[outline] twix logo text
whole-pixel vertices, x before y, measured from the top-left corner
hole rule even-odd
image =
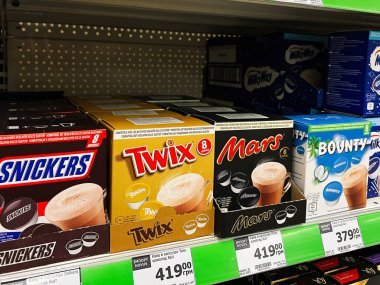
[[[147,146],[142,146],[125,149],[122,151],[122,155],[125,159],[129,157],[131,158],[135,174],[138,177],[144,176],[148,172],[152,174],[158,170],[163,171],[169,166],[171,168],[178,167],[186,163],[192,163],[196,161],[196,157],[193,152],[193,143],[191,142],[184,145],[180,144],[176,146],[174,140],[170,139],[165,142],[165,145],[163,149],[155,149],[150,153]]]

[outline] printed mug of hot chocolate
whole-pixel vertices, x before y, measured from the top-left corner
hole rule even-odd
[[[256,167],[252,172],[251,177],[254,188],[255,186],[260,192],[260,196],[256,206],[262,206],[281,203],[281,199],[284,194],[291,188],[291,173],[286,170],[285,166],[280,163],[276,162],[266,162],[256,166]]]
[[[346,171],[342,177],[341,181],[343,186],[343,190],[349,209],[355,209],[362,208],[366,207],[367,199],[367,182],[368,170],[364,165],[360,164],[359,165],[355,165]]]
[[[204,193],[209,181],[205,180],[203,176],[197,173],[188,173],[176,177],[172,179],[163,185],[158,192],[156,200],[160,202],[166,206],[173,207],[178,214],[193,212],[204,211],[207,203],[204,198]]]
[[[83,227],[101,225],[106,223],[104,204],[105,191],[99,185],[92,183],[83,183],[67,188],[59,193],[50,200],[45,209],[45,216],[48,221],[53,224],[64,230],[74,229]]]

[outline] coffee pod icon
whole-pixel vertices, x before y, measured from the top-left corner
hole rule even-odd
[[[286,220],[287,216],[287,212],[283,210],[282,210],[278,212],[277,212],[275,216],[275,218],[277,222],[277,224],[284,224]]]
[[[193,220],[189,220],[191,221],[186,222],[183,227],[184,230],[187,235],[191,235],[195,233],[197,228],[197,221]]]
[[[82,239],[74,239],[70,241],[66,244],[66,249],[69,253],[70,255],[74,255],[79,254],[82,250],[83,246],[83,242]]]
[[[5,205],[0,220],[1,225],[6,229],[11,230],[23,231],[25,229],[37,223],[38,219],[38,207],[36,202],[32,199],[28,197],[22,197],[12,201]]]
[[[336,181],[334,181],[329,183],[328,183],[323,190],[323,197],[327,206],[334,206],[338,203],[343,192],[343,187],[341,183]]]
[[[241,191],[247,186],[249,182],[248,175],[245,175],[247,174],[240,172],[236,172],[238,173],[234,173],[231,177],[231,182],[230,180],[231,185],[231,189],[233,192],[238,194]]]
[[[297,208],[293,205],[288,205],[290,206],[287,206],[285,210],[287,215],[287,218],[293,218],[296,212],[297,212]]]
[[[204,228],[208,222],[209,221],[209,217],[205,214],[201,214],[196,217],[197,225],[198,228]]]
[[[145,202],[143,205],[141,205],[138,211],[139,216],[141,220],[147,220],[154,219],[156,216],[160,208],[164,207],[165,206],[161,203],[157,201],[153,200]]]
[[[222,170],[217,176],[217,180],[220,185],[223,186],[228,186],[230,183],[231,175],[231,171],[229,170]]]
[[[139,209],[141,205],[147,202],[150,192],[150,186],[144,183],[135,183],[130,186],[125,194],[125,198],[127,202],[129,207],[134,210],[135,210]]]
[[[83,243],[83,246],[87,247],[91,247],[95,245],[95,244],[99,238],[99,237],[98,233],[94,232],[87,232],[82,235],[81,239]]]
[[[238,203],[242,210],[243,209],[248,209],[256,207],[258,202],[260,198],[260,191],[255,187],[248,187],[246,188],[240,192],[237,198]]]

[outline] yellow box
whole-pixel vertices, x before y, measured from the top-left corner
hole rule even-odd
[[[112,98],[114,99],[107,99],[85,100],[76,100],[77,108],[82,112],[86,114],[90,112],[103,112],[129,110],[145,109],[148,110],[162,110],[163,108],[153,104],[139,101],[130,101],[127,99],[118,99]]]
[[[163,111],[154,116],[116,116],[109,112],[101,114],[100,122],[109,129],[111,142],[111,192],[110,196],[111,242],[111,252],[129,249],[141,248],[172,241],[190,239],[201,236],[213,234],[213,223],[214,215],[212,201],[214,149],[214,126],[192,117],[184,116],[168,111]]]

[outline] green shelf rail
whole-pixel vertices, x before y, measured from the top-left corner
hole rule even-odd
[[[191,248],[196,284],[199,285],[213,284],[234,279],[239,278],[239,272],[235,249],[233,240],[224,240],[205,245],[197,246]],[[287,265],[290,265],[313,260],[324,257],[324,250],[318,223],[309,225],[303,225],[281,230],[286,257]],[[95,285],[108,284],[133,285],[133,276],[131,260],[114,263],[87,267],[81,269],[81,277],[83,285]],[[366,247],[380,243],[380,235],[378,234],[380,227],[380,211],[375,213],[363,214],[357,217],[359,225],[361,230],[363,242]]]

